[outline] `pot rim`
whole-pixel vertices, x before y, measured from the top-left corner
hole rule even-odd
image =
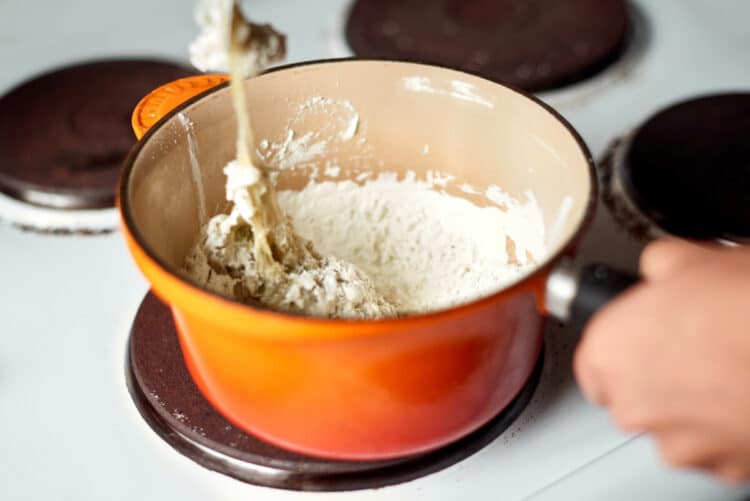
[[[222,83],[189,99],[173,109],[154,124],[131,149],[125,161],[117,188],[116,199],[123,229],[127,235],[157,267],[180,285],[205,300],[240,313],[264,317],[270,320],[299,323],[314,327],[371,326],[387,327],[430,323],[466,315],[496,302],[506,296],[520,292],[537,282],[544,282],[549,271],[561,259],[574,253],[580,241],[592,223],[596,210],[599,188],[594,160],[589,149],[578,132],[560,113],[537,97],[512,85],[502,84],[469,73],[439,65],[380,59],[337,58],[307,61],[274,67],[264,72],[259,76],[298,68],[339,64],[375,63],[434,68],[445,70],[510,90],[540,107],[562,124],[575,141],[584,157],[588,169],[590,188],[583,215],[577,227],[557,250],[550,254],[530,271],[496,291],[469,302],[448,308],[405,316],[379,319],[334,319],[301,315],[254,307],[198,286],[187,279],[176,269],[159,257],[148,244],[135,223],[128,195],[128,186],[135,162],[144,146],[163,125],[185,109],[215,93],[228,88],[229,82]],[[363,329],[362,334],[370,331]],[[356,329],[350,333],[357,333]]]

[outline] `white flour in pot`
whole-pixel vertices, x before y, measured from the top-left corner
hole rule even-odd
[[[300,192],[284,191],[278,193],[280,206],[290,216],[298,234],[314,242],[319,251],[354,264],[371,278],[377,289],[403,314],[424,312],[446,308],[473,300],[497,290],[515,279],[545,254],[544,226],[540,210],[532,196],[524,203],[513,203],[505,212],[496,206],[481,208],[464,199],[435,191],[427,183],[417,181],[412,177],[399,181],[395,175],[386,174],[362,185],[349,181],[312,183]]]
[[[361,185],[351,181],[312,182],[300,191],[282,191],[277,193],[280,207],[290,218],[293,226],[300,236],[311,241],[322,255],[335,257],[339,261],[353,264],[370,278],[376,290],[403,315],[437,310],[468,302],[498,290],[534,265],[545,253],[544,225],[538,205],[530,193],[523,204],[504,196],[502,209],[492,203],[483,209],[464,199],[435,191],[428,183],[416,180],[413,176],[398,180],[394,174],[385,174]],[[208,266],[206,256],[216,252],[209,238],[195,248],[188,262],[191,277],[201,285],[227,296],[288,311],[288,307],[248,297],[246,289],[247,276],[233,277]],[[355,311],[345,313],[316,309],[308,304],[306,313],[330,317],[364,317]],[[492,198],[497,198],[497,186],[486,192]],[[241,261],[248,256],[237,255],[235,259]]]

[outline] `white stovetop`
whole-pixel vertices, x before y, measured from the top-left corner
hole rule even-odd
[[[697,500],[738,499],[743,491],[726,489],[703,476],[671,471],[661,466],[648,439],[622,436],[610,424],[606,414],[584,402],[568,370],[575,335],[550,328],[547,337],[548,360],[537,397],[515,426],[483,451],[451,468],[419,480],[389,488],[337,494],[303,494],[249,486],[201,468],[166,446],[143,422],[129,399],[123,377],[124,352],[130,323],[148,286],[133,266],[119,235],[92,237],[54,237],[26,233],[0,223],[0,315],[3,327],[0,334],[0,499],[129,500],[136,499],[289,500],[520,499],[674,499]],[[598,156],[609,141],[667,103],[699,92],[748,87],[750,68],[745,62],[750,35],[745,26],[750,10],[747,0],[723,0],[721,13],[711,0],[638,1],[650,25],[651,40],[627,71],[611,72],[604,85],[590,85],[545,97],[567,115]],[[0,1],[0,93],[39,71],[83,59],[121,55],[152,55],[184,59],[186,43],[194,35],[191,0],[76,0]],[[251,0],[257,17],[272,21],[291,35],[290,62],[341,55],[340,16],[348,0]],[[587,257],[633,267],[639,247],[615,229],[603,210],[585,249]]]

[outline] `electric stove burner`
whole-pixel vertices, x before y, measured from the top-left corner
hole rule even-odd
[[[630,20],[626,1],[622,0],[579,0],[573,8],[570,2],[561,0],[357,0],[350,12],[346,28],[346,39],[357,57],[415,61],[446,66],[466,71],[502,83],[509,84],[534,92],[558,88],[589,78],[618,59],[627,44]]]
[[[702,97],[679,103],[658,113],[628,137],[614,142],[601,164],[604,199],[614,216],[635,236],[642,239],[655,238],[665,233],[691,239],[742,242],[750,240],[750,206],[747,202],[750,183],[750,92]]]
[[[252,484],[285,489],[308,491],[338,491],[380,487],[408,481],[438,471],[464,459],[486,446],[511,425],[531,399],[541,376],[542,357],[526,385],[510,405],[493,420],[472,434],[440,450],[423,455],[398,460],[373,462],[353,462],[331,461],[303,456],[277,448],[241,431],[226,420],[204,399],[190,377],[184,362],[170,312],[155,296],[149,293],[141,305],[131,330],[126,371],[129,390],[138,409],[151,428],[176,450],[202,466]]]
[[[142,97],[159,85],[195,73],[188,68],[172,63],[148,60],[128,59],[91,62],[62,68],[27,81],[0,98],[0,189],[5,195],[0,204],[1,216],[19,225],[54,231],[67,228],[63,220],[86,218],[93,222],[98,218],[84,211],[113,207],[115,187],[119,176],[121,164],[135,140],[130,125],[130,113]],[[35,207],[46,208],[48,213],[65,209],[71,212],[65,216],[47,217],[43,214],[29,214]],[[67,226],[77,226],[74,221]]]

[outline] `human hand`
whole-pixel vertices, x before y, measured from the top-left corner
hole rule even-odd
[[[574,363],[576,377],[588,399],[607,408],[618,426],[629,431],[647,432],[653,436],[665,461],[671,465],[709,470],[729,482],[750,481],[750,248],[703,247],[680,240],[669,239],[652,243],[641,256],[641,271],[644,281],[622,295],[593,317],[576,352]]]

